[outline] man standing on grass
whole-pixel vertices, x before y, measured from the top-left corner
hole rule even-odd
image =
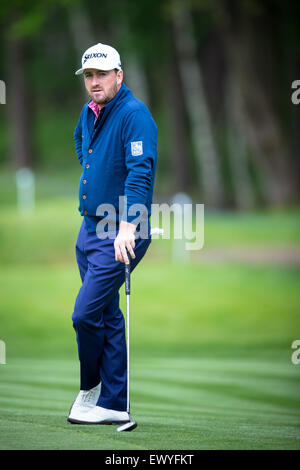
[[[119,307],[119,290],[124,281],[124,263],[128,264],[130,255],[131,272],[145,254],[151,242],[150,223],[151,207],[157,159],[157,130],[156,125],[147,107],[133,95],[123,82],[123,73],[119,54],[113,47],[99,43],[87,49],[82,58],[82,67],[75,74],[83,74],[85,86],[90,99],[83,107],[74,135],[77,154],[83,168],[79,188],[79,210],[83,218],[76,245],[76,257],[82,281],[82,285],[77,296],[72,318],[77,340],[80,365],[80,391],[71,409],[67,420],[73,423],[92,424],[122,423],[130,420],[126,411],[127,399],[127,365],[124,317]]]

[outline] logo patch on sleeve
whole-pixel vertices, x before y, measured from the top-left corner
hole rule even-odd
[[[132,156],[138,156],[143,154],[143,142],[141,141],[137,141],[135,142],[131,142],[131,152]]]

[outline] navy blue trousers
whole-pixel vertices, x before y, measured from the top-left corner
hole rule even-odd
[[[85,227],[85,222],[83,219],[76,244],[76,256],[82,282],[76,301],[72,318],[77,340],[80,365],[80,390],[89,390],[102,382],[101,393],[97,405],[106,408],[125,412],[127,404],[127,356],[125,332],[125,322],[123,314],[119,307],[119,290],[125,279],[125,264],[115,260],[114,238],[99,239],[96,233],[88,233]],[[135,268],[146,252],[151,242],[150,227],[149,228],[149,239],[136,238],[134,251],[136,258],[131,260],[131,272]]]

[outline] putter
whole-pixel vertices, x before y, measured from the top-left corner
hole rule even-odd
[[[125,282],[126,304],[126,311],[127,333],[127,412],[129,416],[130,421],[118,427],[117,430],[118,432],[127,431],[131,431],[137,427],[137,423],[132,418],[130,414],[130,372],[129,365],[130,367],[129,353],[130,347],[129,349],[130,333],[130,300],[129,302],[130,294],[130,256],[128,253],[129,260],[129,264],[125,264]],[[155,234],[162,235],[164,234],[164,230],[159,228],[151,228],[151,235]]]
[[[129,416],[130,421],[118,427],[117,430],[118,432],[127,431],[131,431],[137,427],[137,423],[132,418],[130,414],[130,381],[129,383],[130,377],[130,360],[129,356],[130,346],[130,300],[129,302],[130,294],[130,256],[129,259],[129,264],[125,264],[125,282],[126,304],[126,313],[127,335],[127,412]]]

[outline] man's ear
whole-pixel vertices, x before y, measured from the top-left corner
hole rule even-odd
[[[117,75],[117,84],[120,85],[122,84],[123,78],[123,72],[122,70],[118,70]]]

